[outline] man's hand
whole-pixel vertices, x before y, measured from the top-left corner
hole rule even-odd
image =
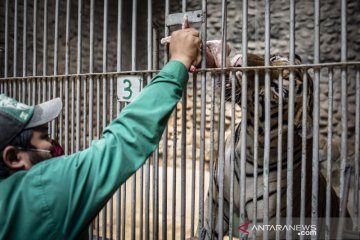
[[[199,64],[201,60],[201,40],[199,36],[199,31],[191,28],[187,28],[180,30],[176,31],[171,34],[170,46],[169,47],[171,56],[171,60],[177,60],[181,62],[185,65],[188,70],[192,64],[195,66]]]

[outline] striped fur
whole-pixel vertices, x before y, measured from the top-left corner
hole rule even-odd
[[[269,225],[276,225],[277,166],[278,136],[279,96],[283,97],[282,146],[281,191],[281,218],[286,217],[287,164],[287,144],[288,122],[289,74],[289,70],[282,70],[282,89],[279,85],[278,77],[281,72],[281,69],[271,69],[270,74],[271,85],[270,108],[271,121],[270,126],[270,140],[269,183]],[[311,193],[312,129],[312,99],[313,83],[311,77],[302,69],[294,70],[295,87],[294,122],[289,124],[294,125],[293,178],[293,218],[300,217],[301,182],[302,136],[302,131],[303,83],[303,74],[307,75],[307,86],[305,90],[307,94],[307,113],[306,168],[307,172],[306,185],[305,217],[311,217]],[[225,146],[224,187],[224,216],[218,216],[218,180],[219,176],[218,167],[218,162],[215,163],[215,176],[212,182],[213,198],[209,200],[209,191],[205,202],[204,229],[200,230],[200,238],[211,239],[217,239],[219,234],[217,225],[219,217],[223,219],[223,235],[227,235],[229,228],[229,214],[233,216],[233,236],[239,235],[237,227],[245,222],[239,220],[240,202],[239,184],[240,180],[240,164],[241,144],[240,140],[241,124],[237,124],[235,135],[234,206],[233,212],[229,213],[230,194],[230,170],[231,142],[230,135],[226,140]],[[254,169],[254,72],[248,72],[247,104],[246,153],[246,198],[245,203],[246,221],[253,223]],[[263,172],[265,120],[265,94],[264,71],[259,69],[259,99],[258,158],[257,163],[258,167],[257,176],[257,204],[256,221],[258,226],[263,223]],[[318,199],[319,205],[318,214],[319,218],[325,216],[325,203],[326,183],[325,178],[319,173],[319,190]],[[248,66],[264,66],[264,61],[263,57],[248,53]],[[240,107],[242,74],[239,70],[236,74],[236,102]],[[289,65],[289,59],[275,54],[270,60],[271,65]],[[338,216],[339,200],[333,190],[332,195],[332,217]],[[232,66],[241,66],[242,62],[240,54],[233,57]],[[226,100],[231,100],[230,80],[226,85]],[[275,239],[275,231],[269,231],[269,239]],[[208,208],[212,201],[212,216],[209,217]],[[301,64],[300,58],[296,55],[295,64]],[[262,232],[257,232],[257,238],[262,239]]]

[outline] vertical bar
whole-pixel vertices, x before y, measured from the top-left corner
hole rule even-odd
[[[18,38],[17,40],[18,36],[18,0],[15,0],[14,5],[14,43],[13,48],[14,46],[13,59],[13,76],[16,77],[17,75],[17,58]],[[16,84],[13,85],[16,86]]]
[[[137,33],[137,0],[135,0],[131,3],[133,3],[132,8],[132,44],[131,48],[132,64],[132,70],[134,71],[136,68],[136,61],[137,63],[136,54],[136,43],[137,37],[136,39]],[[131,200],[132,204],[131,215],[131,239],[135,239],[135,234],[136,206],[136,173],[135,173],[132,178],[132,195]]]
[[[177,177],[176,171],[177,145],[177,106],[174,110],[173,115],[173,134],[174,132],[173,139],[173,161],[172,184],[172,240],[175,240],[176,232],[176,185],[176,181]]]
[[[212,230],[213,224],[213,201],[212,201],[214,193],[213,191],[214,187],[213,188],[214,168],[214,134],[215,114],[215,87],[216,83],[215,76],[214,74],[211,74],[211,106],[210,127],[210,163],[209,161],[210,167],[209,190],[208,202],[208,206],[209,210],[208,209],[209,228],[209,232],[212,233],[213,229]]]
[[[221,80],[221,98],[220,103],[221,101],[220,114],[220,131],[219,152],[219,168],[218,172],[219,176],[218,185],[219,183],[218,204],[219,204],[218,209],[218,220],[217,224],[218,228],[217,230],[219,234],[219,238],[222,239],[223,237],[223,217],[222,217],[224,213],[223,198],[224,193],[224,161],[225,157],[224,153],[225,147],[224,138],[225,130],[224,128],[225,120],[225,77],[222,73]]]
[[[303,82],[302,91],[303,95],[302,108],[302,153],[301,158],[302,156],[301,175],[301,189],[306,189],[306,178],[307,176],[306,171],[308,167],[307,166],[307,122],[308,100],[307,102],[308,94],[308,86],[307,71],[305,70],[302,77],[303,77]],[[305,225],[305,209],[306,195],[306,191],[301,191],[300,208],[300,224]],[[300,235],[300,239],[304,239],[304,235]]]
[[[23,99],[22,92],[22,82],[20,79],[16,81],[16,85],[18,86],[17,90],[18,88],[17,94],[18,98],[21,102],[23,101],[22,97]],[[21,74],[20,75],[21,77]]]
[[[354,198],[354,230],[358,232],[359,226],[359,176],[360,148],[360,72],[358,68],[357,67],[356,74],[356,115],[355,120],[356,118],[355,129],[355,162],[355,179],[354,177],[355,182],[354,187],[355,191]]]
[[[133,1],[132,10],[132,46],[131,50],[132,60],[131,64],[133,72],[135,69],[136,71],[136,65],[137,61],[136,56],[136,49],[137,31],[137,0],[135,0]]]
[[[182,127],[181,134],[181,197],[181,231],[180,236],[181,240],[185,240],[186,222],[186,169],[186,119],[187,97],[187,89],[185,88],[183,92],[182,99],[182,110],[181,129]],[[186,0],[182,0],[182,12],[186,12],[187,8],[187,2]]]
[[[241,143],[240,166],[240,190],[239,188],[240,196],[240,224],[244,224],[246,220],[245,209],[245,204],[246,194],[245,190],[246,186],[245,178],[246,172],[246,155],[247,143],[246,139],[247,119],[247,90],[248,86],[247,79],[247,72],[243,70],[242,75],[241,100],[242,117],[243,121],[241,121]],[[242,59],[243,61],[242,66],[247,67],[247,61],[248,41],[247,37],[248,19],[248,4],[247,0],[243,0],[243,19],[242,30],[243,28],[242,35]],[[245,235],[241,231],[241,236]]]
[[[27,0],[24,0],[23,13],[23,54],[23,64],[22,68],[23,72],[23,76],[24,78],[27,74],[27,4]],[[25,102],[26,94],[26,81],[24,80],[21,81],[22,85],[22,101]]]
[[[147,5],[148,9],[147,16],[148,21],[147,22],[147,53],[148,51],[147,60],[147,69],[150,70],[153,68],[153,60],[152,56],[153,48],[153,37],[152,30],[153,32],[152,23],[152,0],[147,0]],[[149,238],[149,224],[150,226],[149,219],[149,201],[150,179],[150,159],[148,159],[145,168],[145,174],[146,172],[145,181],[145,239],[148,240]],[[147,74],[147,83],[151,83],[151,74]],[[140,229],[141,233],[141,238],[139,239],[142,239],[142,226]],[[141,214],[141,221],[142,219],[142,212]]]
[[[187,89],[185,88],[183,93],[182,100],[182,104],[181,131],[181,197],[181,232],[180,236],[181,240],[185,240],[186,218],[186,166],[186,119],[187,93]]]
[[[311,224],[317,226],[318,220],[318,182],[319,160],[319,122],[320,112],[319,108],[320,100],[319,96],[320,88],[320,69],[314,69],[314,78],[313,105],[313,137],[312,160],[312,195],[311,199],[312,201],[312,205]],[[315,0],[314,21],[314,63],[316,64],[320,62],[320,0]],[[316,239],[316,236],[312,236],[312,239]]]
[[[235,160],[234,162],[235,154],[235,102],[236,97],[235,93],[236,91],[235,89],[236,87],[235,72],[231,72],[230,74],[231,84],[231,125],[230,123],[231,131],[231,145],[230,166],[230,196],[229,217],[229,239],[232,240],[233,236],[233,219],[234,199],[234,178]]]
[[[94,0],[90,0],[90,27],[89,54],[89,73],[93,73],[94,69]],[[93,108],[93,101],[94,83],[94,79],[92,75],[90,75],[89,82],[89,114],[89,123],[88,127],[89,133],[89,140],[88,145],[90,145],[93,138]],[[94,238],[93,233],[93,228],[94,228],[93,224],[93,220],[90,225],[89,232],[89,238],[92,239]],[[98,233],[97,236],[98,238]]]
[[[70,54],[70,0],[67,0],[66,11],[66,37],[65,58],[65,75],[69,75],[70,62],[70,58],[69,60]],[[68,130],[69,114],[68,110],[69,108],[69,77],[66,77],[65,80],[65,153],[68,154],[69,152],[69,148],[68,144],[69,140],[69,128]]]
[[[102,67],[103,73],[107,73],[107,64],[108,50],[107,46],[108,36],[108,0],[104,0],[104,8],[103,29],[103,65]],[[102,129],[106,128],[107,118],[107,98],[106,100],[107,92],[107,78],[104,76],[102,79],[102,91],[103,89],[102,98],[103,107],[102,112]],[[102,216],[102,234],[103,240],[107,239],[107,206],[105,205],[103,209]]]
[[[281,187],[282,180],[282,165],[283,151],[282,146],[283,138],[282,134],[283,124],[283,94],[280,93],[278,96],[279,96],[278,103],[278,132],[277,153],[277,177],[276,208],[276,224],[279,225],[281,224],[281,206],[282,186]],[[283,84],[282,71],[280,68],[279,71],[278,83],[279,83],[278,89],[283,89]],[[276,239],[280,239],[280,231],[276,231]],[[256,102],[255,105],[256,107]]]
[[[8,62],[9,42],[8,44],[9,38],[9,0],[6,0],[5,5],[5,42],[5,46],[4,63],[4,78],[7,78],[8,76]],[[8,84],[6,84],[5,87],[5,92],[6,96],[8,94],[7,87]]]
[[[26,81],[26,85],[27,93],[26,92],[27,97],[26,104],[30,105],[31,103],[31,93],[32,93],[31,89],[32,83],[31,85],[32,79],[33,78],[29,79]]]
[[[192,173],[191,194],[192,192],[191,199],[191,213],[190,218],[191,216],[190,230],[190,234],[192,238],[194,235],[194,228],[195,224],[194,220],[195,210],[195,189],[196,165],[196,121],[197,121],[196,117],[197,105],[196,107],[197,93],[197,74],[193,74],[193,114],[192,135]],[[202,98],[206,95],[202,95],[201,98]]]
[[[109,110],[110,108],[109,117],[110,121],[114,120],[113,119],[114,111],[113,98],[114,100],[114,80],[115,76],[110,76],[109,93],[110,91],[109,98]],[[112,196],[109,202],[109,229],[109,239],[113,239],[113,196]]]
[[[152,61],[153,63],[152,54],[153,50],[152,19],[152,0],[148,0],[147,3],[148,9],[147,36],[147,48],[148,52],[147,61],[147,65],[148,70],[152,69]],[[150,174],[150,159],[148,159],[146,164],[145,171],[146,175],[145,178],[145,239],[149,239],[149,206]],[[140,239],[144,238],[143,237],[143,197],[142,197],[141,197],[140,202],[141,207],[140,208]],[[152,75],[148,73],[147,78],[147,84],[151,82]],[[143,182],[143,170],[142,168],[141,177],[141,182]],[[141,196],[142,196],[143,188],[142,184],[141,187]]]
[[[24,13],[23,14],[23,76],[24,78],[27,74],[27,4],[28,6],[27,1],[28,0],[24,0],[24,4],[23,9]]]
[[[83,148],[81,149],[84,149],[88,147],[87,142],[87,120],[90,114],[88,114],[87,109],[87,95],[88,89],[87,85],[88,77],[84,77],[82,81],[83,81],[83,110],[81,111],[83,114]]]
[[[149,240],[150,236],[150,227],[149,216],[150,210],[149,206],[150,190],[150,156],[149,158],[146,162],[145,167],[145,240]],[[141,237],[142,235],[142,228],[140,229],[141,233]],[[143,237],[139,238],[142,239],[142,238]]]
[[[341,121],[341,154],[340,159],[341,157],[340,174],[340,202],[342,202],[344,197],[345,192],[344,188],[345,180],[345,170],[348,151],[347,141],[348,135],[347,129],[348,127],[347,120],[348,122],[347,111],[347,70],[345,65],[341,70],[341,116],[342,114]],[[347,59],[347,0],[342,0],[341,3],[341,61],[346,63]],[[340,204],[340,213],[342,210]]]
[[[144,174],[144,167],[141,167],[140,172],[140,185],[139,183],[140,191],[140,207],[139,216],[140,220],[139,229],[139,239],[142,239],[143,237],[143,201],[143,188],[144,182],[143,184]]]
[[[167,203],[166,199],[167,193],[167,158],[168,136],[168,127],[166,127],[164,131],[163,138],[163,188],[162,197],[163,195],[162,202],[162,211],[163,215],[162,222],[162,239],[167,239]],[[164,45],[164,63],[167,63],[169,59],[168,48],[168,44]],[[165,0],[165,16],[169,16],[169,0]],[[170,28],[165,25],[165,36],[169,36],[169,29]],[[149,55],[148,61],[149,60],[151,60]],[[152,45],[153,44],[149,44],[149,46]],[[150,53],[153,51],[149,51]]]
[[[96,139],[99,139],[100,137],[100,120],[101,122],[100,115],[100,90],[101,86],[100,79],[101,78],[100,76],[96,76],[95,78],[96,82]],[[96,230],[98,239],[99,239],[100,231],[100,213],[97,217],[96,222]]]
[[[223,200],[224,198],[224,177],[225,147],[225,143],[224,139],[225,135],[225,74],[223,71],[221,74],[221,93],[220,124],[220,130],[219,153],[220,158],[219,161],[219,178],[218,182],[219,186],[218,203],[219,204],[218,211],[218,224],[217,222],[219,237],[221,240],[223,237],[223,226],[224,204]],[[222,22],[221,26],[222,31],[221,35],[222,41],[222,52],[225,53],[226,51],[226,39],[227,27],[226,23],[227,19],[227,1],[222,0]],[[222,54],[221,64],[221,68],[224,68],[226,65],[226,55]]]
[[[43,39],[43,74],[44,76],[47,75],[48,67],[48,42],[47,44],[48,38],[48,0],[44,0],[44,17],[43,34],[44,32]]]
[[[75,121],[76,123],[75,114],[75,90],[76,92],[75,85],[75,80],[76,79],[72,78],[71,85],[71,141],[70,139],[71,145],[71,153],[74,153],[75,149],[74,150],[75,144]],[[99,131],[99,128],[98,129]]]
[[[118,0],[118,10],[117,15],[118,13],[117,26],[117,53],[116,58],[117,56],[116,67],[116,71],[119,72],[121,71],[122,57],[121,59],[122,47],[122,36],[121,32],[122,24],[122,12],[123,2],[122,0]],[[120,203],[121,193],[119,188],[116,193],[116,240],[120,240],[120,223],[121,219],[120,212]],[[120,109],[120,104],[118,101],[117,108],[117,115],[119,115]]]
[[[35,76],[37,75],[37,34],[37,5],[38,0],[34,0],[33,13],[33,71],[32,75]],[[36,85],[36,80],[34,79],[32,87],[32,94],[33,98],[32,105],[35,105],[35,101],[36,91],[35,93]],[[60,122],[62,119],[62,113],[60,116]],[[61,134],[60,136],[62,136]],[[61,140],[60,142],[62,142]]]
[[[34,105],[35,105],[36,101],[35,98],[36,100],[36,89],[35,91],[36,87],[36,83],[37,79],[35,78],[33,79],[32,80],[32,95],[31,93],[32,99],[31,104]],[[62,141],[61,135],[62,137],[61,127],[60,129],[60,141],[58,142],[62,143],[61,139]],[[60,116],[62,116],[62,112],[61,111]],[[61,93],[61,88],[60,91]],[[61,124],[60,126],[62,126]]]
[[[288,122],[291,124],[288,124],[287,143],[287,192],[286,225],[292,225],[293,219],[292,220],[293,206],[293,163],[294,141],[294,123],[294,105],[294,94],[295,92],[294,73],[292,69],[290,69],[289,82],[289,88],[288,111]],[[290,65],[294,65],[295,59],[295,0],[290,0],[290,20],[289,39],[290,37],[289,46],[290,49],[289,54],[289,61]],[[287,239],[292,239],[293,231],[286,231],[286,235]]]
[[[163,176],[162,181],[163,179],[162,187],[163,185],[162,198],[162,239],[167,239],[167,197],[166,199],[167,193],[167,153],[168,143],[167,145],[168,139],[168,129],[166,126],[163,136]]]
[[[78,27],[77,40],[77,74],[81,74],[81,61],[82,41],[82,36],[81,38],[82,30],[82,26],[81,22],[82,16],[82,0],[78,0],[78,19],[77,23]],[[79,77],[78,76],[76,83],[76,129],[77,127],[76,136],[76,152],[80,150],[80,103],[80,92],[81,88],[80,83],[81,78]],[[86,118],[86,114],[84,116],[84,121]],[[84,89],[85,93],[86,89]],[[83,112],[86,113],[85,111]]]
[[[54,39],[54,67],[53,72],[55,76],[58,75],[58,54],[59,50],[58,46],[59,40],[59,33],[58,35],[59,29],[59,0],[56,0],[55,5],[55,20]],[[51,124],[51,137],[54,138],[55,138],[55,120],[52,120],[50,126]],[[56,82],[57,82],[54,78],[53,85],[53,97],[57,96],[56,95],[56,88],[57,90]],[[50,94],[50,90],[49,88],[49,92]]]
[[[121,226],[122,235],[121,233],[121,239],[125,239],[125,235],[126,227],[125,229],[126,212],[126,184],[125,182],[122,186],[122,207],[121,211],[122,213],[121,220],[122,218]]]
[[[200,131],[200,166],[199,173],[200,171],[199,186],[199,219],[198,228],[200,233],[204,227],[204,183],[205,161],[205,129],[206,107],[205,109],[206,103],[206,73],[202,73],[201,78],[201,108]],[[207,30],[207,23],[206,14],[203,15],[204,19],[202,23],[201,29],[202,43],[202,68],[206,68],[206,52]],[[207,13],[207,0],[202,0],[202,9],[203,13]]]
[[[153,237],[154,239],[158,239],[158,223],[159,225],[158,218],[158,170],[158,158],[157,153],[158,155],[158,149],[157,149],[154,154],[153,163],[154,167],[153,168],[153,175],[154,173],[153,180],[153,231]],[[153,55],[154,53],[153,60],[153,68],[158,70],[159,66],[159,49],[158,34],[156,30],[154,30],[153,33],[153,41],[156,42],[153,46]]]
[[[37,74],[37,8],[38,0],[34,0],[33,13],[33,76],[36,76]],[[36,87],[34,86],[33,86],[34,88]],[[34,102],[33,104],[35,104]],[[35,81],[34,82],[35,84]]]
[[[150,187],[150,158],[149,158],[146,163],[145,166],[145,240],[149,240],[150,239],[149,232],[150,228],[149,215],[150,210],[149,209],[149,205]],[[142,229],[141,230],[142,232]]]
[[[18,75],[16,74],[17,68],[17,53],[18,29],[17,25],[18,23],[18,0],[15,0],[14,7],[14,34],[13,53],[13,76],[15,77]],[[16,98],[17,96],[17,81],[11,81],[10,88],[10,92],[12,92],[12,96],[10,97]]]
[[[333,107],[333,69],[330,68],[328,74],[328,114],[327,137],[327,177],[326,200],[326,216],[325,225],[326,223],[325,232],[325,237],[326,239],[330,239],[330,235],[331,223],[330,219],[331,215],[331,202],[332,180],[332,173],[331,175],[332,169],[332,121],[333,115],[332,117]]]
[[[164,173],[163,184],[163,213],[162,218],[163,216],[162,223],[163,227],[162,228],[162,238],[165,239],[167,238],[166,230],[167,220],[166,221],[167,215],[167,209],[165,196],[167,195],[167,188],[166,190],[167,183],[167,179],[165,179],[166,172],[168,170],[164,169],[163,168]],[[163,167],[165,168],[166,167],[167,169],[167,157],[165,153],[167,154],[167,136],[168,130],[166,127],[163,137],[163,153],[164,159],[163,163],[164,163]],[[168,62],[169,61],[169,57],[168,46],[164,44],[164,63]],[[169,0],[165,0],[165,17],[169,15]],[[170,33],[169,27],[165,25],[165,36],[169,36],[169,31]],[[150,61],[150,55],[149,57],[148,61],[149,59]]]
[[[257,187],[258,181],[257,177],[258,173],[258,160],[259,130],[259,73],[256,69],[255,71],[255,75],[254,94],[254,167],[253,171],[254,177],[253,201],[253,225],[257,225],[257,193],[258,189]],[[253,231],[253,237],[255,240],[256,236],[256,231]]]
[[[118,13],[117,26],[117,72],[121,72],[122,58],[122,36],[121,32],[122,28],[122,12],[123,2],[122,0],[118,0],[118,8],[117,15]],[[116,239],[119,240],[121,232],[120,231],[120,223],[121,219],[120,212],[120,197],[121,199],[120,189],[118,189],[116,196],[116,207],[117,211],[116,220]],[[118,108],[117,106],[118,112],[117,116],[118,115],[120,111],[120,103],[118,103]],[[123,221],[125,221],[124,218]]]
[[[199,173],[200,171],[199,186],[199,226],[198,228],[200,233],[204,227],[204,183],[205,161],[205,131],[206,103],[206,73],[201,74],[201,109],[200,130],[200,166]],[[194,105],[195,107],[195,102]]]
[[[340,202],[340,209],[342,209],[339,216],[339,223],[337,227],[337,235],[336,239],[340,240],[344,239],[343,236],[345,221],[346,216],[348,199],[350,183],[351,171],[351,166],[349,165],[345,167],[344,178],[344,182],[343,191],[344,189],[343,201]]]
[[[159,219],[158,220],[159,204],[158,195],[159,191],[158,186],[159,188],[159,174],[158,170],[159,166],[159,149],[157,148],[154,153],[153,173],[154,174],[153,177],[153,239],[158,239]]]
[[[269,223],[269,175],[268,177],[269,171],[270,149],[270,77],[268,68],[265,71],[265,122],[264,157],[264,171],[263,175],[264,189],[264,213],[263,224],[266,225]],[[265,0],[265,67],[270,65],[270,0]],[[263,240],[268,239],[268,231],[263,231]]]
[[[177,108],[176,106],[173,112],[173,153],[172,151],[173,157],[173,161],[172,184],[172,240],[175,240],[176,232],[176,198],[176,181],[177,177],[176,171],[177,147]]]
[[[59,0],[56,0],[55,5],[55,28],[54,45],[54,75],[58,75],[58,44],[59,36],[58,32],[59,26]]]

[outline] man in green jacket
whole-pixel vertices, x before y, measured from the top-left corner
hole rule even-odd
[[[132,103],[128,105],[114,121],[104,129],[101,139],[92,142],[89,148],[68,156],[62,155],[61,146],[48,138],[47,123],[57,117],[62,108],[60,99],[54,99],[48,102],[35,106],[29,106],[20,103],[4,95],[0,95],[0,239],[75,239],[86,230],[91,221],[98,213],[119,187],[123,183],[141,166],[157,146],[170,115],[180,98],[188,80],[188,70],[190,66],[198,64],[201,59],[199,32],[193,29],[186,29],[173,32],[170,44],[171,60]]]

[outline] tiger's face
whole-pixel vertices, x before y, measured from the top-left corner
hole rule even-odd
[[[271,127],[272,135],[277,132],[279,107],[279,103],[280,97],[283,101],[283,130],[287,131],[288,119],[288,112],[290,76],[290,69],[282,68],[273,68],[269,70],[270,84],[270,103]],[[311,78],[304,68],[292,68],[294,79],[294,122],[295,130],[299,130],[297,134],[301,135],[301,127],[303,107],[303,95],[306,91],[307,129],[307,137],[311,133],[312,117],[312,92],[313,86]],[[261,135],[265,121],[265,69],[259,69],[255,71],[251,70],[247,71],[247,122],[251,124],[254,119],[255,85],[255,77],[258,77],[259,86],[258,90],[259,104],[259,132]],[[241,94],[243,71],[235,71],[235,102],[241,106]],[[264,66],[265,61],[263,56],[248,53],[248,66]],[[289,59],[280,55],[273,55],[270,59],[270,66],[282,66],[290,65]],[[236,67],[242,67],[242,55],[237,54],[231,59],[231,66]],[[225,92],[227,100],[231,100],[231,78],[227,79]],[[296,55],[295,61],[295,65],[300,65],[301,61],[300,57]],[[307,79],[307,84],[306,89],[304,89],[304,74]]]

